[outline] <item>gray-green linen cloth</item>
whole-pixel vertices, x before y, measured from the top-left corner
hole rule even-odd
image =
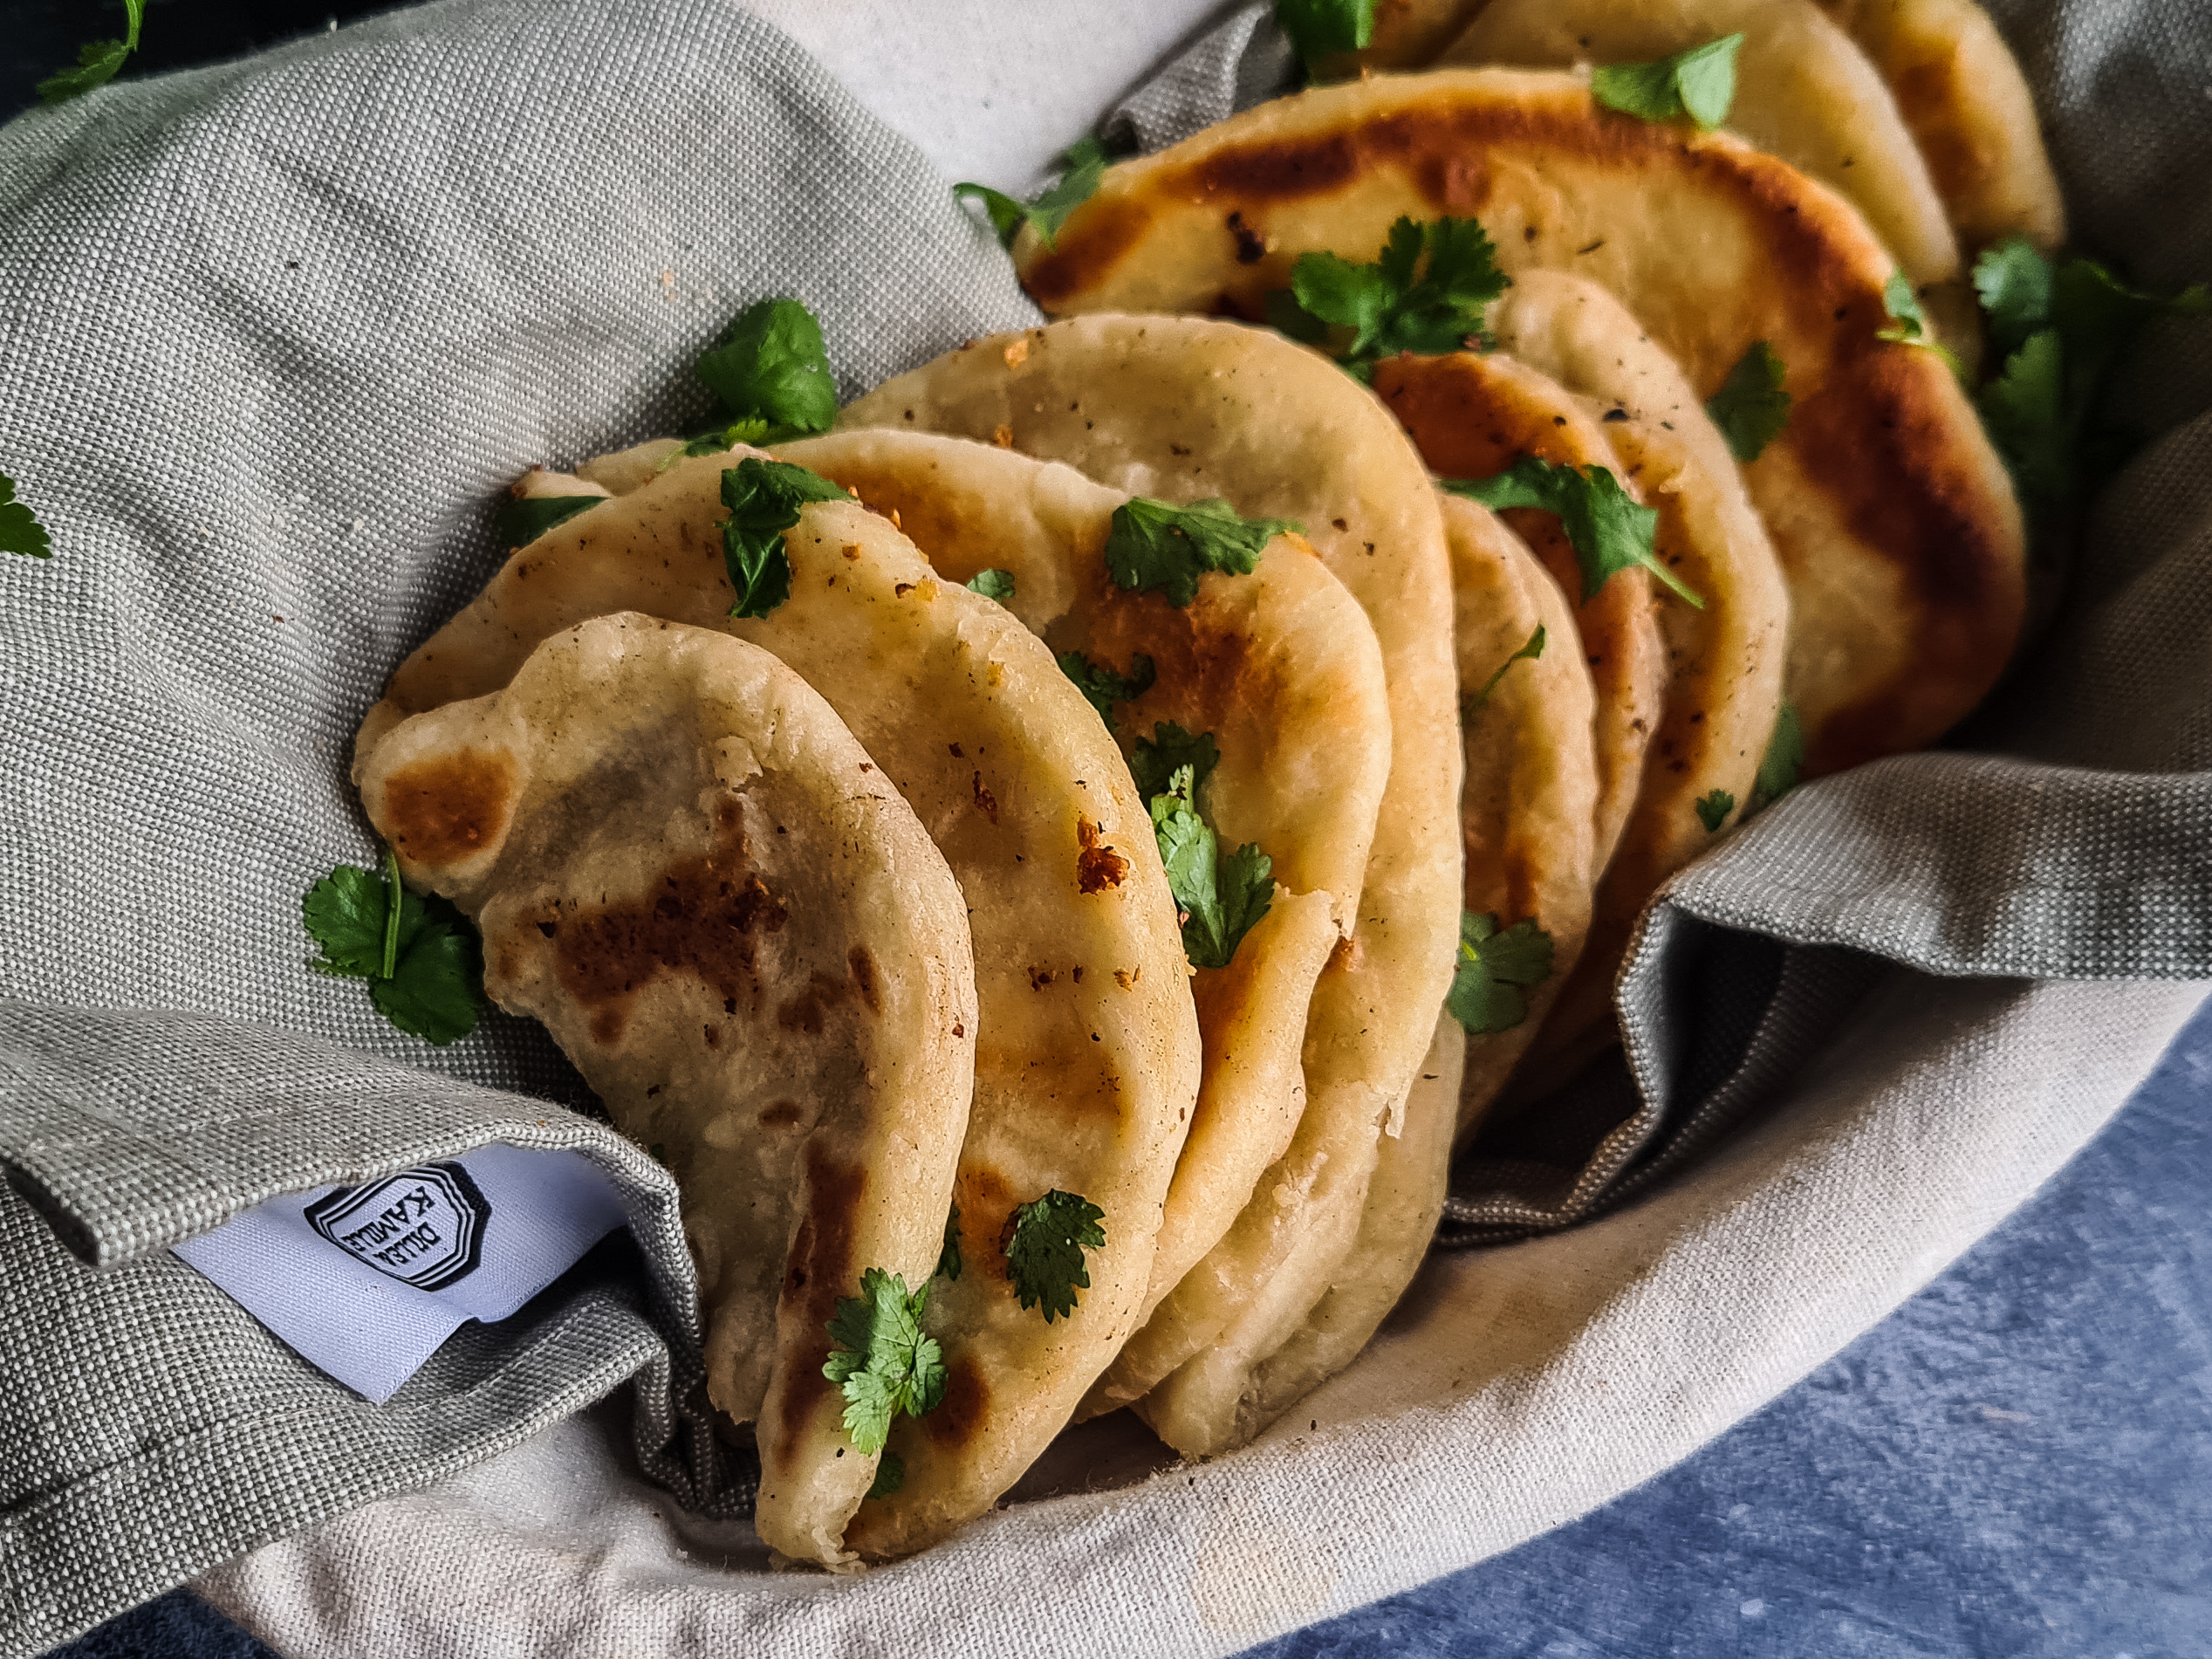
[[[0,1652],[32,1653],[241,1552],[205,1587],[290,1652],[668,1656],[739,1650],[1219,1653],[1504,1548],[1634,1484],[1788,1385],[1939,1269],[2082,1143],[2148,1066],[2212,973],[2212,344],[2175,324],[2147,343],[2122,397],[2161,436],[2099,505],[2066,607],[1962,753],[1905,758],[1802,790],[1680,879],[1652,917],[1621,992],[1635,1085],[1518,1171],[1464,1170],[1452,1226],[1476,1240],[1639,1198],[1580,1229],[1435,1259],[1374,1351],[1245,1454],[1097,1491],[1147,1457],[1096,1436],[952,1545],[855,1580],[768,1573],[742,1518],[747,1484],[701,1412],[689,1264],[659,1169],[585,1115],[580,1086],[534,1027],[501,1017],[442,1053],[384,1026],[356,985],[311,976],[298,901],[316,875],[373,850],[344,778],[351,731],[391,667],[493,568],[488,501],[513,472],[667,431],[699,410],[684,365],[743,303],[791,292],[818,311],[846,392],[1034,312],[941,180],[784,38],[725,4],[555,1],[430,6],[243,65],[117,88],[0,129],[0,463],[55,533],[56,559],[1,564],[0,1160]],[[304,1363],[164,1249],[273,1194],[365,1177],[488,1141],[583,1148],[617,1179],[634,1222],[513,1320],[464,1329],[388,1406],[370,1407]],[[2156,283],[2212,271],[2212,45],[2188,1],[2015,0],[2001,10],[2037,79],[2083,239]],[[1080,7],[1039,0],[1007,72],[1036,75],[1083,46]],[[630,1378],[629,1402],[573,1416]]]

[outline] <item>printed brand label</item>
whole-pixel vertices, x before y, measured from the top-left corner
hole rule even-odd
[[[304,1217],[317,1233],[376,1269],[419,1289],[433,1291],[465,1277],[478,1267],[492,1208],[466,1169],[457,1162],[442,1162],[409,1170],[362,1188],[339,1189],[305,1208]]]

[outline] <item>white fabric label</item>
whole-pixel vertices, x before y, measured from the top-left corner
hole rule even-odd
[[[387,1401],[462,1322],[503,1320],[577,1262],[592,1245],[627,1221],[612,1183],[582,1153],[524,1149],[502,1142],[353,1188],[327,1187],[271,1200],[173,1250],[310,1362],[377,1404]]]

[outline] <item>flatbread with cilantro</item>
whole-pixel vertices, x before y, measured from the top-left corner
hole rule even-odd
[[[1689,607],[1633,560],[1647,548],[1676,553],[1653,540],[1640,482],[1617,456],[1601,416],[1544,375],[1503,354],[1460,352],[1432,356],[1401,354],[1375,365],[1372,382],[1377,394],[1406,427],[1429,467],[1442,480],[1491,481],[1534,462],[1582,476],[1547,475],[1553,490],[1577,491],[1599,511],[1579,513],[1573,500],[1560,499],[1565,513],[1526,506],[1501,508],[1503,521],[1531,550],[1572,603],[1579,646],[1596,692],[1594,733],[1599,778],[1594,862],[1600,871],[1610,862],[1642,785],[1647,751],[1668,696],[1670,667],[1663,626],[1669,612]]]
[[[1298,1260],[1298,1282],[1310,1306],[1325,1290],[1337,1258],[1299,1248],[1310,1236],[1351,1244],[1383,1125],[1399,1125],[1449,977],[1459,888],[1456,806],[1460,778],[1448,554],[1428,474],[1400,430],[1365,391],[1325,360],[1265,332],[1208,319],[1101,316],[977,342],[882,387],[847,408],[841,425],[951,432],[1068,463],[1113,488],[1178,503],[1227,497],[1240,512],[1294,519],[1366,614],[1381,648],[1390,706],[1392,756],[1353,940],[1335,953],[1316,984],[1305,1043],[1307,1105],[1291,1143],[1221,1242],[1155,1310],[1089,1402],[1094,1410],[1133,1401],[1212,1339],[1266,1287],[1288,1294],[1284,1264]]]
[[[1742,34],[1727,127],[1852,201],[1917,284],[1956,281],[1961,273],[1960,249],[1926,163],[1887,85],[1860,48],[1811,0],[1490,0],[1467,30],[1435,58],[1439,65],[1560,67],[1579,64],[1613,65],[1654,61],[1730,35]]]
[[[909,806],[822,698],[769,653],[722,634],[622,612],[555,634],[537,647],[503,689],[414,715],[377,743],[358,778],[369,819],[399,853],[407,880],[451,898],[482,929],[487,993],[503,1009],[542,1020],[624,1130],[676,1176],[701,1289],[711,1399],[734,1420],[755,1423],[764,1475],[755,1524],[765,1542],[791,1558],[843,1565],[846,1525],[877,1477],[880,1443],[855,1444],[844,1395],[824,1375],[836,1305],[873,1268],[919,1290],[935,1271],[973,1091],[977,1015],[969,927],[959,886]]]
[[[2039,127],[2033,99],[2017,60],[1984,10],[1969,0],[1819,0],[1831,16],[1854,37],[1887,82],[1923,155],[1962,243],[1970,252],[2018,233],[2048,251],[2066,242],[2065,207]]]
[[[1553,378],[1599,421],[1622,469],[1659,514],[1654,535],[1660,557],[1703,598],[1702,607],[1662,601],[1657,614],[1668,659],[1666,691],[1628,823],[1601,875],[1587,943],[1538,1045],[1549,1053],[1579,1053],[1592,1032],[1611,1030],[1611,987],[1637,917],[1655,890],[1751,806],[1757,776],[1779,712],[1790,620],[1788,594],[1770,538],[1748,496],[1729,444],[1677,368],[1622,305],[1599,286],[1560,272],[1527,271],[1488,314],[1501,351]],[[1784,390],[1778,417],[1786,423],[1792,412]]]
[[[1105,710],[1148,800],[1163,792],[1178,764],[1194,761],[1195,804],[1218,845],[1203,874],[1249,847],[1269,862],[1267,908],[1218,963],[1193,922],[1186,926],[1205,1063],[1189,1133],[1165,1203],[1146,1314],[1220,1241],[1266,1169],[1285,1151],[1305,1102],[1301,1048],[1313,984],[1331,951],[1352,932],[1389,762],[1390,721],[1381,654],[1364,613],[1300,535],[1264,524],[1243,535],[1250,571],[1207,570],[1179,606],[1178,573],[1200,567],[1205,521],[1180,521],[1056,463],[964,439],[902,431],[854,430],[791,444],[782,455],[853,490],[872,510],[894,515],[942,576],[972,584],[996,572],[1005,606],[1055,650],[1120,670],[1141,659],[1153,665],[1150,687]],[[1178,890],[1188,910],[1203,900]]]
[[[973,932],[981,1027],[973,1106],[955,1188],[951,1251],[964,1270],[934,1285],[921,1326],[942,1347],[948,1375],[936,1409],[893,1423],[887,1449],[904,1483],[863,1504],[846,1531],[846,1548],[873,1560],[922,1548],[989,1507],[1057,1432],[1134,1321],[1149,1279],[1154,1239],[1196,1090],[1201,1052],[1175,912],[1147,812],[1117,749],[1046,647],[998,604],[938,577],[903,534],[825,481],[743,449],[685,459],[551,530],[515,555],[474,601],[401,666],[356,747],[373,760],[391,717],[498,688],[540,640],[590,616],[630,608],[736,634],[774,653],[821,693],[914,808],[962,886]],[[1103,1219],[1081,1223],[1075,1203],[1098,1208]]]
[[[1622,119],[1595,106],[1587,86],[1570,73],[1442,70],[1318,89],[1234,116],[1169,150],[1117,165],[1060,230],[1056,250],[1019,241],[1016,257],[1031,294],[1051,312],[1182,311],[1264,317],[1305,252],[1373,258],[1398,219],[1479,218],[1506,273],[1562,268],[1599,282],[1625,301],[1703,398],[1715,395],[1753,346],[1764,340],[1790,370],[1790,422],[1744,473],[1785,569],[1796,620],[1787,682],[1803,721],[1810,772],[1822,773],[1932,742],[1978,701],[2008,662],[2024,614],[2024,535],[2010,481],[1950,369],[1934,351],[1890,339],[1894,262],[1848,203],[1726,134]]]

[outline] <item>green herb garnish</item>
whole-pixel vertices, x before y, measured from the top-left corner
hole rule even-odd
[[[1244,935],[1270,908],[1273,888],[1271,860],[1253,843],[1223,854],[1214,830],[1204,820],[1193,804],[1195,769],[1187,764],[1174,770],[1167,789],[1149,799],[1149,812],[1171,892],[1178,905],[1185,952],[1194,967],[1217,969],[1228,966]]]
[[[1520,1025],[1527,1017],[1527,991],[1543,982],[1552,970],[1553,941],[1531,918],[1499,931],[1495,915],[1462,913],[1461,939],[1454,978],[1444,1007],[1471,1037],[1502,1032]]]
[[[1010,1217],[1006,1247],[1008,1274],[1024,1309],[1041,1305],[1047,1323],[1072,1313],[1077,1304],[1076,1291],[1091,1287],[1083,1252],[1105,1247],[1104,1211],[1080,1196],[1055,1189],[1034,1201],[1017,1207]]]
[[[49,559],[51,555],[51,537],[28,505],[16,498],[14,481],[3,474],[0,474],[0,551],[38,559]]]
[[[893,1421],[901,1414],[919,1417],[935,1408],[942,1398],[948,1375],[939,1342],[921,1333],[920,1322],[928,1299],[928,1283],[909,1294],[901,1276],[870,1267],[862,1273],[860,1297],[840,1299],[826,1327],[834,1346],[823,1368],[823,1376],[839,1386],[846,1402],[842,1423],[853,1447],[866,1456],[883,1450]]]
[[[965,181],[951,187],[955,198],[977,199],[982,204],[1003,247],[1010,248],[1024,223],[1033,228],[1048,250],[1055,247],[1057,235],[1073,211],[1097,191],[1108,161],[1103,146],[1095,137],[1085,136],[1065,152],[1060,178],[1028,203],[987,186]]]
[[[852,499],[842,488],[806,469],[787,463],[749,456],[721,474],[721,496],[731,516],[722,526],[727,571],[737,598],[729,614],[740,618],[764,618],[789,597],[793,573],[783,533],[798,524],[804,504]]]
[[[1546,643],[1546,633],[1544,626],[1539,623],[1525,642],[1504,660],[1476,692],[1462,697],[1462,716],[1463,722],[1469,720],[1484,704],[1503,680],[1513,663],[1518,661],[1540,659]]]
[[[322,953],[308,965],[325,976],[367,979],[373,1004],[394,1027],[439,1046],[448,1045],[474,1030],[482,994],[481,947],[476,933],[456,908],[435,895],[427,901],[404,888],[395,853],[387,848],[382,876],[358,867],[340,866],[311,888],[302,901],[303,922]]]
[[[1318,61],[1326,55],[1364,50],[1372,41],[1376,0],[1276,0],[1275,14],[1311,79]]]
[[[1110,733],[1115,729],[1113,705],[1139,698],[1155,682],[1156,672],[1152,657],[1143,654],[1133,654],[1127,675],[1092,662],[1079,652],[1069,651],[1055,657],[1058,667],[1097,710]]]
[[[1486,480],[1445,480],[1442,488],[1496,510],[1530,508],[1557,515],[1579,560],[1585,602],[1594,598],[1613,574],[1629,568],[1647,568],[1693,607],[1704,608],[1704,601],[1661,563],[1655,554],[1656,511],[1633,502],[1610,468],[1557,465],[1535,456],[1525,456],[1505,472]]]
[[[502,503],[496,518],[495,529],[501,547],[510,550],[526,546],[558,524],[611,498],[604,496],[510,497]]]
[[[1702,130],[1711,131],[1725,123],[1736,86],[1736,58],[1746,37],[1737,32],[1654,62],[1600,65],[1592,72],[1592,93],[1603,106],[1652,122],[1671,121],[1687,114]]]
[[[1241,518],[1225,499],[1201,500],[1181,509],[1152,498],[1134,497],[1114,510],[1104,552],[1108,570],[1120,587],[1140,592],[1160,591],[1177,607],[1187,607],[1196,597],[1199,578],[1209,572],[1250,574],[1268,542],[1279,534],[1303,531],[1303,524],[1285,519]]]
[[[1716,789],[1695,802],[1695,809],[1701,823],[1709,833],[1717,833],[1736,805],[1736,799],[1730,792]]]
[[[1715,395],[1706,405],[1706,410],[1739,463],[1754,462],[1786,425],[1792,400],[1784,388],[1785,367],[1766,340],[1755,341],[1739,360]]]
[[[964,585],[968,589],[1003,605],[1011,600],[1016,593],[1016,580],[1010,572],[1000,569],[987,569],[978,572]]]
[[[1393,224],[1381,257],[1371,264],[1356,264],[1332,252],[1309,252],[1298,258],[1289,294],[1270,294],[1266,302],[1269,322],[1292,337],[1319,345],[1333,329],[1351,331],[1335,353],[1347,371],[1365,382],[1377,360],[1402,353],[1436,355],[1489,344],[1483,320],[1487,305],[1511,284],[1496,264],[1494,246],[1478,222],[1446,217],[1423,224],[1403,216]],[[1416,279],[1425,250],[1427,264]]]
[[[1195,805],[1221,757],[1212,733],[1190,734],[1175,723],[1156,723],[1152,738],[1138,738],[1128,763],[1140,798],[1148,801],[1170,790],[1175,771],[1188,767],[1193,773],[1191,796]]]
[[[140,43],[145,0],[124,0],[127,17],[126,38],[120,41],[97,41],[80,46],[78,66],[55,73],[38,84],[36,90],[43,103],[58,104],[89,92],[112,80]]]

